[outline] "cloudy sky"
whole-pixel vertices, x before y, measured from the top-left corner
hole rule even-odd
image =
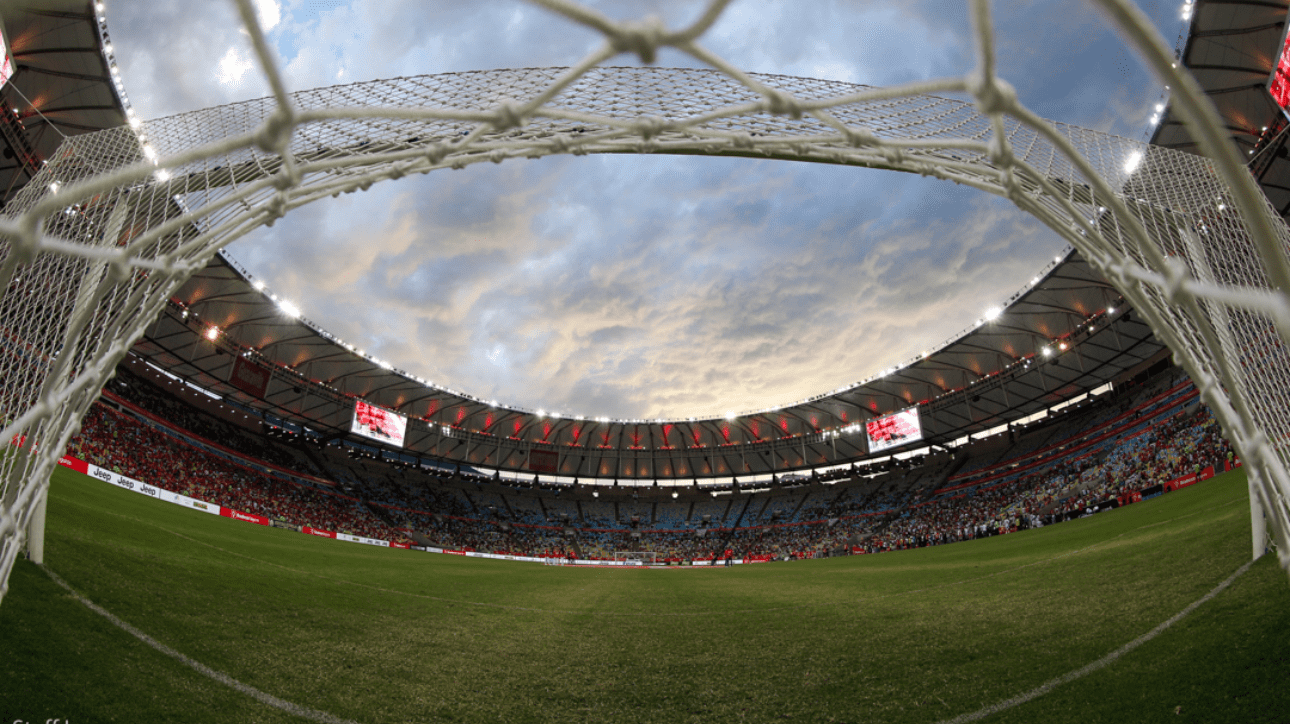
[[[442,385],[521,407],[624,418],[707,416],[791,402],[861,379],[943,342],[1014,291],[1065,246],[1055,235],[999,199],[942,182],[887,172],[755,160],[594,156],[520,161],[402,180],[303,209],[229,247],[234,257],[324,328],[383,359]],[[256,0],[289,88],[301,89],[390,77],[480,69],[570,65],[599,45],[599,36],[535,6],[504,0]],[[965,3],[952,0],[734,3],[702,41],[706,47],[746,70],[886,86],[967,73],[975,62]],[[995,2],[999,65],[1026,105],[1046,117],[1142,140],[1161,91],[1095,12],[1072,0]],[[108,22],[128,96],[145,120],[268,93],[229,1],[115,0],[108,3]],[[687,23],[702,9],[700,3],[643,0],[600,4],[616,20],[658,15],[672,28]],[[1177,0],[1139,0],[1171,46],[1182,27]],[[668,51],[658,66],[697,66],[693,59]],[[638,65],[630,55],[607,65]]]

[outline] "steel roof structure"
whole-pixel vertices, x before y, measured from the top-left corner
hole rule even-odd
[[[1285,0],[1203,0],[1195,3],[1188,37],[1180,59],[1196,78],[1225,121],[1233,140],[1249,160],[1250,169],[1271,201],[1284,217],[1290,217],[1290,152],[1286,149],[1290,124],[1267,89],[1283,45],[1289,1]],[[1185,126],[1170,109],[1165,108],[1151,142],[1155,145],[1197,153],[1197,144]]]
[[[1012,301],[1006,311],[924,358],[856,386],[785,407],[738,415],[732,419],[626,420],[562,417],[498,405],[428,384],[349,349],[306,320],[289,317],[225,257],[194,276],[133,351],[143,359],[232,401],[306,426],[329,437],[348,433],[357,398],[411,417],[405,448],[410,452],[474,466],[533,471],[532,450],[555,453],[556,459],[539,467],[564,476],[659,479],[768,474],[853,462],[869,455],[861,422],[919,404],[927,441],[942,444],[1025,417],[1124,376],[1159,357],[1164,348],[1146,324],[1121,305],[1119,294],[1074,252]],[[230,382],[234,362],[241,356],[272,372],[264,398],[250,395]],[[215,342],[206,337],[212,326],[220,331]]]
[[[0,6],[0,20],[14,66],[14,75],[0,91],[0,196],[1,209],[40,169],[66,137],[125,125],[129,106],[120,87],[105,23],[90,0],[22,0]]]

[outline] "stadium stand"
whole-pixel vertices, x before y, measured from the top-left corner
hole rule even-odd
[[[298,434],[288,441],[223,421],[180,399],[181,381],[170,391],[125,371],[114,381],[87,417],[68,454],[153,485],[293,526],[302,526],[403,543],[528,556],[610,559],[622,551],[652,551],[663,561],[707,561],[731,558],[759,561],[887,551],[953,542],[1059,522],[1161,492],[1177,479],[1235,463],[1232,451],[1190,380],[1176,370],[1168,370],[1143,384],[1132,385],[1028,426],[963,447],[863,471],[830,471],[826,476],[786,477],[760,491],[682,487],[673,496],[651,488],[596,488],[509,481],[429,467],[354,444],[315,444]]]

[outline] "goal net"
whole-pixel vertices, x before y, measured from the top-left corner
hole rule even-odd
[[[395,79],[289,93],[247,0],[236,4],[273,96],[71,138],[0,216],[0,433],[8,448],[0,457],[0,597],[14,561],[31,537],[32,557],[39,559],[43,504],[51,471],[112,370],[182,284],[224,246],[297,207],[409,174],[556,154],[661,153],[764,157],[888,169],[933,176],[1005,197],[1065,237],[1129,299],[1191,374],[1244,460],[1256,522],[1266,519],[1284,566],[1290,568],[1290,356],[1290,232],[1246,171],[1211,104],[1130,0],[1092,0],[1172,92],[1171,106],[1196,137],[1205,156],[1187,154],[1041,119],[1025,108],[995,72],[988,0],[971,0],[978,62],[966,75],[887,88],[742,72],[699,43],[727,4],[714,0],[691,26],[671,30],[654,21],[617,22],[566,0],[539,0],[540,5],[604,36],[602,45],[569,68],[482,71]],[[664,46],[687,54],[706,69],[615,68],[607,62],[626,53],[651,64]],[[215,340],[221,331],[209,321],[192,319],[192,327]],[[931,96],[964,93],[972,102]]]
[[[657,563],[657,553],[653,551],[616,551],[614,554],[614,560],[627,565],[653,565]]]

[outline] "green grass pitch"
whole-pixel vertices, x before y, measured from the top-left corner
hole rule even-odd
[[[1238,472],[1137,505],[1036,531],[922,550],[838,559],[689,570],[573,569],[365,547],[236,522],[178,508],[59,469],[50,492],[46,557],[49,567],[79,592],[159,641],[272,696],[358,722],[937,722],[1001,702],[1099,659],[1172,617],[1237,570],[1250,556],[1246,482]],[[1290,722],[1290,582],[1268,555],[1228,588],[1174,626],[1109,666],[986,720],[993,722]],[[0,610],[0,722],[303,722],[214,681],[148,647],[80,604],[33,565],[20,560]]]

